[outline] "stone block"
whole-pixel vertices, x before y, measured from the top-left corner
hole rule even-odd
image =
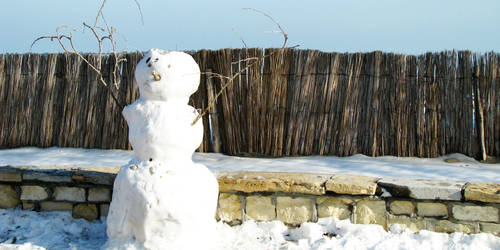
[[[55,200],[60,201],[84,202],[86,201],[85,195],[85,191],[83,188],[73,187],[55,187],[53,196]]]
[[[361,195],[374,195],[376,191],[377,187],[377,182],[378,178],[364,176],[350,175],[334,175],[327,181],[325,186],[327,191],[331,191],[338,194]]]
[[[22,182],[22,171],[16,168],[15,168],[8,166],[3,166],[5,167],[0,167],[0,181],[7,182]]]
[[[390,212],[395,215],[412,215],[414,212],[415,207],[412,202],[408,201],[392,201],[389,206],[390,206]]]
[[[66,202],[61,202],[43,201],[45,202],[40,202],[40,210],[43,211],[69,211],[73,209],[73,207],[72,203]]]
[[[467,205],[453,204],[452,209],[452,213],[454,218],[458,220],[472,221],[491,222],[499,222],[499,212],[498,208],[487,206]]]
[[[313,217],[313,202],[310,198],[298,197],[295,198],[291,197],[276,197],[277,202],[276,206],[277,216],[278,220],[288,224],[294,225],[298,225],[304,222],[312,221]]]
[[[31,202],[27,202],[23,201],[22,204],[22,209],[25,210],[33,210],[35,207],[35,203]]]
[[[111,205],[107,204],[100,204],[99,206],[100,216],[107,216],[109,211],[109,206]]]
[[[465,186],[465,190],[464,195],[466,200],[471,201],[477,201],[493,203],[500,203],[500,183],[496,183],[474,182],[470,182]]]
[[[473,225],[469,224],[454,223],[447,220],[439,220],[427,218],[424,219],[425,222],[425,226],[426,230],[443,233],[451,233],[458,232],[465,233],[470,234],[468,233],[473,233],[476,231]]]
[[[268,196],[250,196],[246,198],[246,209],[245,209],[247,217],[250,219],[258,221],[270,221],[276,219],[276,208],[272,201],[272,198]]]
[[[36,200],[38,201],[47,199],[49,196],[46,189],[45,188],[40,186],[35,186],[27,185],[25,186],[21,186],[21,195],[20,199],[23,200]]]
[[[489,233],[494,234],[492,235],[500,236],[500,224],[492,223],[480,223],[480,232]]]
[[[414,232],[418,232],[423,229],[425,229],[425,223],[423,218],[414,218],[406,216],[392,216],[392,215],[388,217],[387,225],[389,229],[393,224],[398,224],[404,229],[408,228],[410,230]]]
[[[111,190],[107,188],[90,188],[89,190],[88,197],[88,201],[95,202],[110,202],[111,200]]]
[[[242,212],[241,201],[238,196],[234,194],[224,193],[220,193],[219,195],[217,212],[217,216],[221,221],[227,222],[242,221]]]
[[[4,185],[0,184],[0,208],[4,209],[16,207],[20,202],[20,200],[15,189],[12,186],[8,185]]]
[[[417,205],[417,213],[419,216],[432,217],[447,217],[448,215],[448,210],[446,205],[441,203],[431,202],[418,202]]]
[[[351,217],[351,204],[354,202],[350,199],[345,198],[327,197],[317,197],[316,201],[318,216],[319,218],[332,217],[338,218],[339,220],[348,219]]]
[[[460,201],[462,197],[461,191],[466,182],[453,181],[437,180],[406,179],[404,178],[384,178],[378,181],[378,185],[384,188],[394,197],[409,198],[425,200],[425,199],[438,200],[451,200]]]
[[[295,193],[320,195],[325,193],[324,183],[332,176],[330,175],[303,173],[287,173],[257,172],[233,171],[219,171],[217,174],[220,192],[240,191],[245,193],[264,192],[272,192]]]
[[[30,171],[24,172],[22,176],[23,180],[33,180],[45,182],[72,182],[72,179],[70,173],[66,171],[39,171],[33,170],[35,171]]]
[[[73,207],[72,214],[73,218],[82,218],[86,220],[91,221],[95,220],[99,217],[97,206],[94,204],[78,204]]]
[[[99,172],[95,171],[79,171],[72,176],[72,180],[79,182],[90,183],[102,185],[113,185],[116,174],[112,173]]]
[[[360,200],[356,205],[354,209],[355,219],[355,224],[377,224],[383,226],[387,231],[386,210],[386,206],[385,201],[369,200]]]

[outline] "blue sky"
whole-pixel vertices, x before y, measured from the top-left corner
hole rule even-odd
[[[290,36],[289,45],[300,45],[299,48],[341,52],[364,52],[376,50],[410,54],[420,54],[428,51],[455,50],[469,49],[475,52],[500,51],[500,0],[467,1],[463,0],[420,0],[416,1],[394,0],[341,0],[320,1],[316,0],[302,1],[254,0],[250,1],[226,0],[203,1],[185,0],[177,1],[139,0],[144,18],[143,25],[134,0],[109,0],[103,12],[108,22],[120,32],[119,47],[143,51],[153,47],[171,50],[187,50],[233,48],[242,48],[241,36],[249,47],[279,47],[283,44],[280,34],[269,32],[278,29],[271,21],[260,14],[242,9],[248,7],[262,10],[274,17]],[[0,53],[28,53],[32,41],[42,35],[54,34],[56,28],[63,23],[77,30],[75,34],[77,47],[84,52],[96,51],[96,46],[89,31],[82,33],[82,21],[92,22],[100,6],[101,0],[17,0],[3,2],[0,11],[0,22],[3,26],[0,32]],[[57,43],[46,40],[36,44],[32,51],[40,53],[61,51]]]

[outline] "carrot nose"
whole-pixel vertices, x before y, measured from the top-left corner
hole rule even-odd
[[[161,79],[160,73],[159,75],[154,69],[151,74],[153,75],[155,81],[160,81]]]

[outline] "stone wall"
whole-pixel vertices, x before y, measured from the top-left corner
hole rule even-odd
[[[239,171],[215,171],[220,187],[220,195],[216,218],[232,225],[251,219],[258,221],[280,220],[293,227],[305,222],[313,222],[322,217],[335,217],[341,219],[350,219],[353,223],[364,224],[378,224],[387,229],[394,224],[399,224],[416,232],[422,229],[445,233],[457,232],[472,233],[487,232],[500,236],[500,183],[487,183],[380,178],[361,176],[296,173],[245,172]],[[20,207],[40,211],[71,210],[74,217],[93,220],[106,215],[111,201],[113,181],[119,168],[99,167],[72,168],[64,167],[0,167],[0,208]]]

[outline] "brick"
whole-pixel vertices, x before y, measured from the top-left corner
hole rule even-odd
[[[477,201],[493,203],[500,203],[500,183],[495,183],[475,182],[471,182],[466,185],[464,193],[465,199],[469,201]]]
[[[35,203],[29,202],[27,202],[23,201],[22,204],[22,209],[25,210],[33,210],[35,207]]]
[[[253,220],[260,221],[270,221],[276,219],[276,208],[272,201],[272,198],[268,196],[250,196],[246,198],[246,209],[245,209],[247,217]]]
[[[22,171],[18,169],[11,167],[8,166],[4,167],[0,167],[0,181],[7,182],[22,182]]]
[[[412,202],[408,201],[392,201],[389,206],[390,206],[390,212],[395,215],[410,215],[414,213],[415,206],[414,206]]]
[[[217,217],[221,220],[225,222],[243,221],[242,220],[242,214],[241,210],[242,210],[240,198],[237,195],[225,193],[221,193],[218,200]]]
[[[43,211],[71,211],[73,207],[72,203],[66,202],[59,202],[47,201],[43,201],[45,202],[40,202],[40,210]]]
[[[88,201],[95,202],[110,202],[111,200],[111,190],[107,188],[90,188],[89,191],[88,197]]]
[[[374,195],[376,191],[377,187],[377,182],[378,178],[364,176],[348,175],[336,175],[331,177],[331,179],[326,182],[325,186],[327,191],[331,191],[338,194],[361,195]]]
[[[21,186],[21,195],[20,199],[23,200],[36,200],[38,201],[47,199],[49,196],[45,188],[40,186],[32,186],[29,185],[25,186]]]
[[[355,224],[377,224],[382,226],[387,230],[386,212],[386,208],[385,201],[367,200],[362,200],[357,203],[354,209],[355,217]]]
[[[394,216],[392,215],[388,217],[387,224],[388,228],[395,224],[399,224],[403,229],[409,228],[408,229],[414,232],[418,232],[423,229],[425,229],[425,223],[423,218],[414,217],[402,216]]]
[[[22,178],[23,176],[23,180],[33,180],[45,182],[57,182],[55,183],[64,182],[71,182],[72,180],[71,176],[70,176],[69,172],[59,171],[52,171],[48,172],[42,171],[38,171],[34,170],[36,171],[31,171],[23,173]]]
[[[82,218],[89,221],[92,221],[97,219],[99,215],[98,213],[97,206],[94,204],[78,204],[73,207],[72,214],[73,218]]]
[[[345,219],[349,219],[351,215],[351,211],[350,207],[353,202],[351,199],[344,198],[326,197],[318,197],[316,200],[317,205],[318,217],[321,218],[330,217],[334,217],[341,220]]]
[[[497,236],[500,236],[500,224],[492,223],[480,223],[480,231],[486,233],[490,233]]]
[[[99,206],[100,216],[107,216],[109,212],[109,210],[110,204],[100,204]]]
[[[20,205],[20,200],[15,189],[12,186],[8,185],[4,185],[0,184],[0,208],[4,209],[16,207],[19,203]]]
[[[487,206],[468,205],[464,205],[454,204],[452,207],[452,213],[454,218],[458,220],[472,221],[491,222],[499,222],[499,212],[498,208]]]
[[[431,202],[418,202],[417,205],[417,213],[419,216],[430,217],[447,217],[448,215],[448,210],[446,205],[441,203]]]
[[[278,220],[288,224],[294,225],[298,225],[305,222],[312,221],[313,217],[313,203],[311,199],[302,197],[293,198],[291,197],[277,197],[277,216]]]
[[[467,233],[474,233],[475,231],[474,226],[470,224],[454,223],[447,220],[439,220],[427,218],[423,219],[425,220],[426,230],[443,233],[452,233],[456,232]]]
[[[86,201],[85,195],[85,191],[83,188],[71,187],[55,187],[53,196],[55,200],[60,201],[82,202]]]

